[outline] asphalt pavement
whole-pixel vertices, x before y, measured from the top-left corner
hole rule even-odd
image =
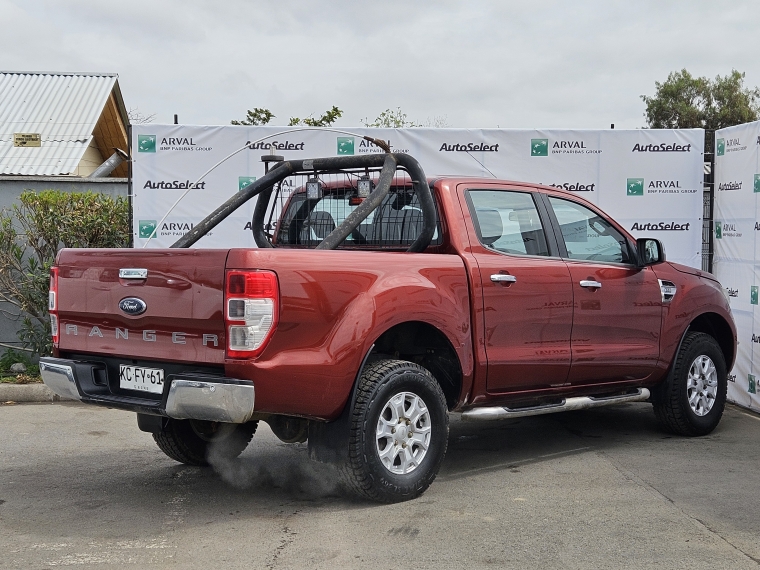
[[[662,433],[648,404],[633,404],[493,423],[464,423],[452,415],[449,449],[440,476],[420,499],[401,504],[379,505],[351,498],[337,486],[333,467],[309,461],[305,444],[290,445],[279,442],[263,422],[250,447],[234,462],[201,469],[179,465],[159,452],[150,435],[138,430],[134,414],[64,402],[0,406],[0,568],[244,568],[375,569],[480,568],[553,568],[760,569],[760,416],[730,406],[716,432],[704,438],[683,438]]]

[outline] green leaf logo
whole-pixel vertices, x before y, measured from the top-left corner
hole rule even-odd
[[[716,145],[717,149],[717,156],[723,156],[725,153],[725,140],[723,139],[717,139]]]
[[[643,196],[644,192],[644,182],[645,182],[643,178],[627,178],[627,196]]]
[[[755,376],[752,374],[748,374],[748,393],[755,394],[757,393],[757,388]]]
[[[755,174],[754,177],[754,184],[753,189],[754,187],[754,192],[756,193],[760,192],[760,174]]]
[[[354,155],[354,137],[337,137],[337,155]]]
[[[531,139],[531,156],[548,156],[548,139]]]
[[[722,239],[722,222],[716,220],[715,225],[715,235],[716,239]]]
[[[139,238],[146,238],[155,237],[155,235],[157,224],[157,220],[139,220]]]
[[[238,191],[242,190],[247,186],[255,181],[256,181],[256,177],[244,176],[240,176],[238,180],[239,184]]]
[[[750,303],[754,305],[758,305],[758,291],[759,287],[757,286],[751,286],[750,299]]]
[[[155,153],[156,151],[156,135],[138,135],[138,152]]]

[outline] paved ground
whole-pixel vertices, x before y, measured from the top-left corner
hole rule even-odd
[[[701,439],[671,437],[659,432],[649,405],[634,404],[491,424],[466,424],[453,417],[449,451],[440,477],[420,500],[388,507],[357,501],[339,493],[330,468],[307,460],[305,446],[280,444],[264,424],[240,460],[225,469],[193,469],[176,464],[157,450],[150,435],[138,431],[133,414],[67,403],[0,406],[0,568],[46,568],[64,566],[80,568],[411,568],[661,568],[760,568],[760,417],[730,407],[716,433]]]

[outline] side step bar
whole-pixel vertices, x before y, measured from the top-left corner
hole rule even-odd
[[[559,403],[535,407],[512,409],[503,406],[475,408],[462,413],[461,417],[462,421],[483,421],[505,419],[539,415],[551,413],[592,408],[627,402],[646,401],[650,396],[650,391],[645,388],[639,388],[636,392],[606,397],[576,397],[568,398]]]

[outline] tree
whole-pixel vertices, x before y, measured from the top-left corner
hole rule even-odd
[[[334,106],[329,110],[328,110],[319,117],[315,119],[310,116],[304,119],[303,120],[297,117],[291,117],[287,126],[300,126],[325,127],[330,126],[339,118],[343,115],[343,111],[336,106]]]
[[[400,107],[397,107],[396,110],[388,109],[380,113],[380,115],[370,124],[366,118],[361,121],[365,127],[386,128],[393,128],[416,127],[423,126],[407,119],[407,115],[401,111]]]
[[[714,80],[704,77],[693,77],[685,68],[678,72],[671,72],[664,83],[655,82],[656,92],[654,97],[640,96],[646,105],[645,115],[648,128],[703,128],[710,131],[756,120],[760,114],[760,88],[749,89],[743,86],[745,74],[735,70],[724,77],[717,75]]]
[[[246,118],[241,121],[232,120],[231,125],[240,125],[259,126],[268,124],[275,116],[270,110],[263,108],[255,108],[252,110],[248,110]]]

